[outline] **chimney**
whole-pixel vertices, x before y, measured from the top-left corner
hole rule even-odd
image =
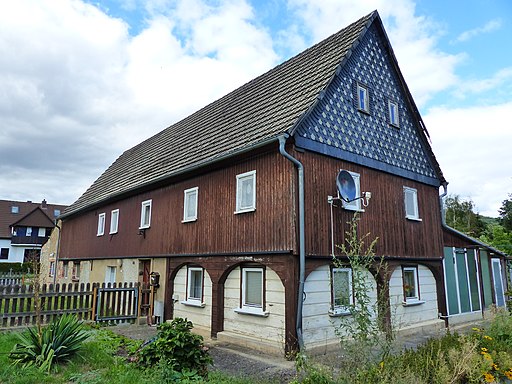
[[[41,208],[43,209],[47,209],[47,202],[44,198],[41,204]]]

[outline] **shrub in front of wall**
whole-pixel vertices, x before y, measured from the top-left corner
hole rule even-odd
[[[158,334],[154,339],[138,351],[135,358],[140,365],[148,367],[154,366],[162,360],[175,371],[180,373],[189,372],[195,372],[200,376],[207,376],[207,366],[213,362],[208,352],[208,348],[204,346],[202,337],[191,332],[193,326],[192,322],[182,318],[177,318],[169,322],[162,323],[158,327]]]

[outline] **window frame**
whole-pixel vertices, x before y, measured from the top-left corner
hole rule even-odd
[[[403,186],[404,201],[404,205],[405,217],[410,220],[417,221],[423,221],[419,216],[419,212],[418,199],[417,189],[411,187]],[[411,203],[412,203],[413,212],[408,212],[408,196]]]
[[[332,267],[331,270],[331,308],[329,314],[333,316],[351,315],[351,308],[354,304],[353,281],[353,273],[352,268],[348,267]],[[349,305],[336,305],[335,278],[335,274],[339,272],[340,273],[348,273],[349,296],[348,297],[349,301]]]
[[[39,227],[38,230],[38,237],[46,237],[46,228],[42,227]]]
[[[393,100],[389,99],[391,100],[388,100],[388,112],[389,124],[395,127],[399,127],[399,120],[400,122],[399,115],[399,107],[397,102]]]
[[[9,254],[10,248],[5,247],[1,247],[3,248],[0,248],[0,260],[8,260],[9,258]]]
[[[421,301],[419,275],[418,266],[402,265],[402,293],[404,298],[403,302],[405,305],[410,304],[421,304],[425,301]],[[406,272],[412,272],[414,280],[414,296],[407,296],[407,290],[405,280],[405,276]]]
[[[256,169],[251,171],[236,175],[236,208],[234,213],[237,214],[241,213],[252,212],[256,210]],[[252,179],[252,200],[250,205],[246,206],[242,206],[242,200],[243,200],[242,196],[243,192],[242,190],[243,182],[248,179]]]
[[[14,205],[12,206],[11,207],[11,214],[19,214],[19,206]]]
[[[184,223],[189,222],[196,221],[198,217],[198,187],[195,187],[184,190],[183,218],[182,222]],[[189,216],[188,215],[188,210],[190,207],[190,197],[195,195],[194,210],[194,214]]]
[[[266,290],[266,272],[264,267],[258,267],[248,266],[246,267],[241,267],[240,274],[240,307],[234,310],[236,312],[242,314],[254,315],[259,316],[266,317],[269,315],[269,311],[265,311],[266,302],[265,298]],[[248,272],[257,272],[261,274],[261,287],[260,298],[261,304],[249,303],[247,301],[247,292]]]
[[[62,266],[63,268],[63,278],[67,279],[69,275],[69,265],[68,261],[64,261]]]
[[[204,296],[204,284],[205,272],[204,268],[195,266],[188,266],[187,269],[186,293],[185,296],[186,300],[185,300],[180,303],[189,306],[201,307],[205,307]],[[192,283],[193,281],[192,274],[200,271],[200,297],[194,297],[190,295],[193,290]]]
[[[360,212],[364,212],[364,209],[362,207],[361,199],[357,199],[349,203],[343,200],[342,199],[342,204],[343,208],[347,210]],[[353,177],[356,189],[356,197],[360,197],[361,195],[360,180],[360,174],[355,172],[350,171],[346,171]]]
[[[33,228],[29,226],[27,228],[26,226],[25,234],[27,237],[31,237],[33,232]]]
[[[119,214],[120,210],[119,209],[115,209],[111,211],[111,216],[110,225],[109,234],[114,234],[118,233],[119,225]]]
[[[55,273],[56,262],[54,261],[50,261],[49,270],[49,277],[54,277]]]
[[[96,235],[99,236],[103,236],[105,231],[105,227],[106,215],[104,212],[98,214],[97,233]]]
[[[370,112],[370,106],[369,87],[358,82],[356,87],[357,99],[357,109],[362,112],[369,114]],[[364,94],[362,99],[361,97],[361,90]]]
[[[105,274],[105,284],[115,284],[117,277],[117,266],[114,266],[110,265],[106,267]],[[112,274],[112,270],[113,272],[113,281],[111,280]]]
[[[145,229],[150,228],[151,223],[152,203],[152,199],[144,200],[141,204],[141,211],[140,224],[139,229]],[[146,223],[145,221],[146,216],[145,214],[146,210],[148,210],[148,219]]]
[[[72,280],[74,281],[78,281],[80,278],[80,271],[81,263],[79,262],[74,261],[73,263],[72,272]]]

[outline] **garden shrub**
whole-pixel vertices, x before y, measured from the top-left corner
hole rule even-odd
[[[27,332],[18,334],[19,343],[15,344],[9,356],[13,361],[13,365],[20,365],[23,367],[34,366],[38,367],[41,371],[49,373],[55,363],[67,361],[77,353],[80,349],[83,341],[87,339],[90,335],[85,330],[82,322],[72,315],[64,315],[57,320],[46,326],[41,328],[35,327],[29,328]]]
[[[190,373],[195,373],[200,376],[205,377],[207,374],[207,366],[213,362],[208,352],[208,348],[204,346],[202,337],[191,332],[193,326],[192,322],[182,318],[177,318],[169,322],[162,323],[158,327],[158,334],[151,342],[141,348],[136,356],[136,360],[140,365],[148,367],[157,365],[157,363],[164,364],[168,372],[175,371],[181,374],[187,373],[188,380],[192,380]]]

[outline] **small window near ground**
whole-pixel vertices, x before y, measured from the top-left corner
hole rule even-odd
[[[53,277],[55,274],[55,261],[51,261],[50,263],[49,270],[49,277]]]
[[[241,213],[253,211],[256,209],[256,170],[241,174],[236,176],[237,181],[236,202],[236,209],[235,213]]]
[[[331,281],[332,295],[332,314],[350,314],[350,307],[353,303],[352,278],[352,270],[349,268],[333,268],[332,271]]]
[[[105,213],[100,213],[98,216],[97,235],[97,236],[101,236],[104,235],[105,225]]]
[[[150,226],[151,218],[151,214],[152,200],[147,200],[141,203],[141,214],[140,229],[149,228]]]
[[[63,276],[66,280],[68,278],[69,268],[69,264],[66,260],[64,263],[63,261]]]
[[[418,271],[417,267],[402,267],[403,283],[403,288],[404,300],[406,303],[412,301],[419,301],[420,297],[419,296],[418,275]]]
[[[0,259],[5,260],[7,260],[9,256],[9,248],[1,248],[0,251]]]
[[[405,213],[407,219],[416,220],[420,221],[419,214],[417,195],[417,190],[413,188],[403,187],[404,195]]]
[[[199,303],[201,303],[203,299],[203,268],[197,267],[189,267],[188,270],[187,301],[196,301]]]
[[[361,206],[361,199],[356,199],[356,200],[349,202],[342,201],[343,207],[345,209],[355,211],[363,211],[362,207]],[[360,179],[360,175],[357,173],[353,172],[349,172],[353,179],[355,184],[356,193],[356,197],[357,197],[361,196]]]
[[[197,220],[198,193],[198,187],[188,189],[184,191],[184,211],[183,222],[188,222]]]
[[[262,310],[263,308],[263,292],[264,272],[262,268],[242,268],[242,308],[254,308]]]
[[[358,109],[361,111],[369,113],[369,95],[368,88],[358,83],[357,88],[357,95]]]
[[[119,216],[119,209],[116,209],[111,211],[110,231],[109,232],[110,234],[114,234],[118,232]]]
[[[397,127],[399,126],[399,120],[398,103],[397,103],[393,101],[389,101],[388,105],[389,111],[389,123],[394,126]]]
[[[73,262],[72,277],[73,280],[79,280],[80,278],[80,262]]]
[[[112,284],[116,282],[116,272],[117,268],[114,266],[107,266],[106,270],[105,279],[105,283],[108,284]]]

